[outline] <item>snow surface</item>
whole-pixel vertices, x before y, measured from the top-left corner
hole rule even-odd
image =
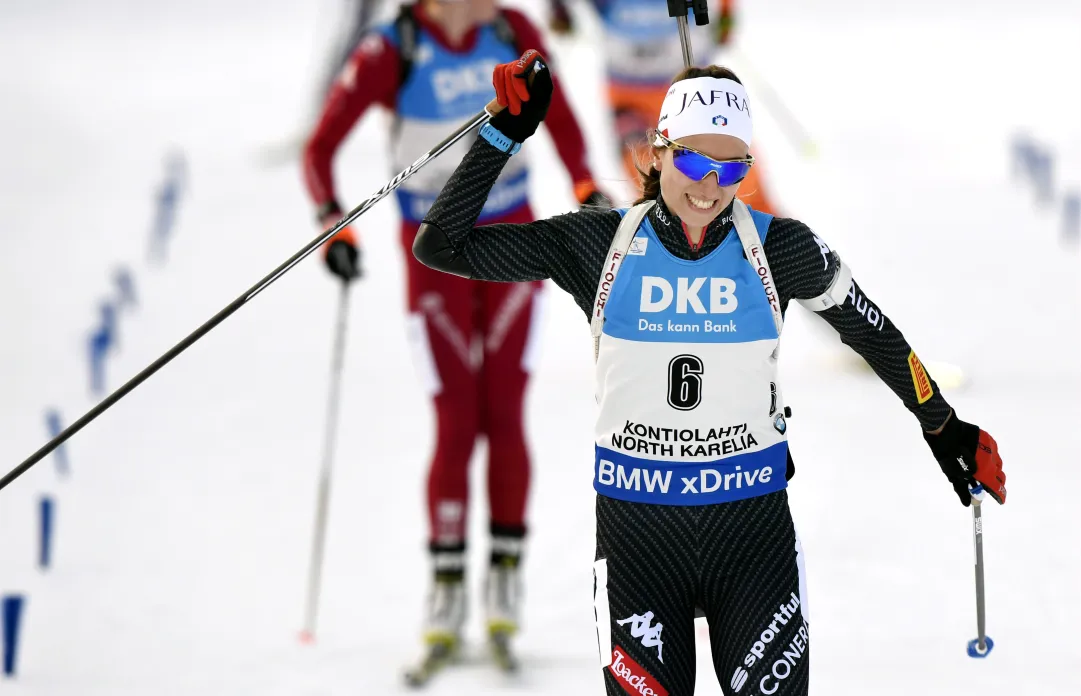
[[[787,212],[808,222],[854,266],[856,276],[926,358],[962,365],[968,386],[946,393],[961,415],[995,434],[1011,483],[1009,505],[985,513],[988,628],[997,648],[986,661],[969,660],[963,648],[975,632],[969,511],[958,506],[908,414],[871,374],[837,368],[847,351],[800,308],[788,316],[782,365],[798,471],[789,491],[809,563],[814,694],[1060,694],[1081,692],[1079,531],[1070,496],[1081,484],[1074,436],[1080,417],[1077,248],[1061,245],[1058,206],[1038,208],[1029,189],[1010,178],[1009,142],[1023,132],[1057,149],[1057,191],[1077,190],[1081,179],[1081,5],[1068,0],[979,1],[764,0],[742,3],[740,49],[812,132],[822,154],[811,162],[795,154],[761,101],[759,139],[770,182]],[[336,288],[317,260],[305,262],[68,443],[74,474],[62,481],[48,460],[0,494],[0,591],[28,594],[18,681],[0,681],[3,694],[335,694],[400,692],[400,667],[415,655],[427,576],[422,495],[432,416],[410,365],[403,323],[403,269],[394,204],[388,200],[363,219],[368,275],[354,292],[318,643],[298,644],[321,442]],[[43,411],[55,405],[69,422],[88,407],[85,343],[116,263],[133,266],[141,306],[121,317],[121,343],[108,368],[115,388],[297,249],[315,233],[297,166],[259,166],[267,147],[290,140],[307,118],[337,2],[194,0],[183,2],[4,0],[0,15],[0,461],[5,472],[44,442]],[[509,680],[475,658],[432,683],[430,693],[600,693],[592,610],[591,359],[587,325],[569,298],[552,288],[542,358],[529,398],[529,427],[535,457],[522,674]],[[579,40],[553,41],[555,58],[592,141],[595,169],[613,191],[626,193],[601,108],[595,22],[585,20]],[[153,195],[173,147],[187,154],[191,176],[166,267],[146,263]],[[338,163],[343,195],[356,203],[388,178],[382,115],[358,127]],[[572,207],[569,184],[545,136],[536,147],[535,208],[546,216]],[[54,570],[36,571],[34,506],[44,490],[59,498]],[[719,693],[708,658],[700,649],[698,693]],[[474,540],[484,539],[485,508],[479,496],[473,507]],[[484,543],[475,543],[473,581],[480,577]],[[541,2],[517,3],[539,16]]]

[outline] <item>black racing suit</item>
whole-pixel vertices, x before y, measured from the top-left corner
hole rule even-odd
[[[597,496],[597,556],[595,593],[600,645],[612,644],[612,661],[604,671],[608,693],[692,695],[695,681],[694,614],[699,607],[708,620],[716,674],[727,694],[806,695],[809,651],[805,592],[801,590],[802,563],[785,491],[722,504],[685,507],[628,502]],[[492,186],[509,156],[479,138],[434,203],[413,245],[416,258],[435,268],[478,280],[518,282],[550,278],[573,297],[589,319],[606,254],[622,217],[615,211],[588,209],[530,223],[473,226]],[[853,281],[846,301],[819,313],[905,403],[927,431],[940,427],[951,409],[932,382],[933,396],[919,403],[909,364],[910,346],[894,325]],[[805,224],[793,219],[773,218],[764,246],[784,313],[791,299],[809,299],[821,295],[835,278],[841,261]],[[664,248],[681,259],[695,260],[711,252],[733,231],[730,208],[710,223],[699,246],[691,246],[680,222],[660,198],[648,217]]]

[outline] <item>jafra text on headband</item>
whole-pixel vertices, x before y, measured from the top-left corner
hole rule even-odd
[[[720,79],[706,76],[678,81],[671,86],[663,103],[656,130],[667,139],[673,141],[689,135],[708,134],[728,135],[738,138],[750,147],[752,139],[752,118],[746,91],[742,84],[727,78]]]

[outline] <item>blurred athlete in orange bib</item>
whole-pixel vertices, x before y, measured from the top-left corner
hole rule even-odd
[[[529,480],[529,459],[523,430],[523,404],[538,283],[488,283],[465,280],[425,268],[408,251],[424,216],[472,142],[465,139],[402,184],[396,193],[402,216],[401,239],[406,251],[410,336],[435,406],[437,432],[427,489],[434,582],[426,620],[425,641],[452,651],[458,644],[467,606],[464,582],[469,462],[478,436],[485,435],[488,443],[488,493],[491,529],[491,564],[487,579],[485,607],[491,638],[504,638],[517,630],[519,605],[519,564],[526,527],[524,519]],[[404,6],[397,19],[368,33],[360,41],[330,91],[321,117],[304,153],[304,177],[321,225],[328,228],[342,217],[332,174],[332,159],[341,142],[369,107],[378,104],[394,112],[391,147],[394,172],[403,169],[495,98],[491,75],[496,65],[516,59],[525,49],[543,46],[539,32],[520,12],[497,8],[496,0],[425,0]],[[587,166],[584,138],[557,84],[546,123],[581,204],[605,205]],[[481,216],[482,223],[522,223],[534,220],[527,197],[529,170],[524,164],[507,168],[490,193]],[[330,271],[348,281],[359,275],[359,250],[354,232],[347,228],[328,242],[325,257]]]
[[[635,160],[635,152],[645,142],[647,131],[656,125],[656,119],[674,75],[684,68],[678,32],[663,0],[591,0],[603,23],[609,101],[614,112],[617,134],[622,145],[624,166],[632,181],[638,182],[640,177]],[[734,0],[717,0],[717,9],[708,26],[698,27],[694,25],[692,12],[689,28],[697,62],[704,65],[711,62],[713,44],[727,46],[734,23]],[[756,158],[756,164],[741,185],[739,198],[754,209],[770,214],[777,212],[761,180],[761,160]],[[567,6],[569,0],[550,0],[552,28],[557,34],[573,31],[573,20]]]

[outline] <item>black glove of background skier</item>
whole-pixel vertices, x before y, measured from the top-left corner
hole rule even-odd
[[[491,118],[490,124],[514,142],[521,143],[534,134],[546,115],[551,101],[553,90],[552,78],[546,62],[541,54],[534,49],[529,49],[515,62],[496,65],[493,74],[493,84],[495,88],[497,101],[504,109]]]
[[[348,226],[341,230],[324,245],[324,260],[328,269],[335,275],[348,282],[361,276],[360,253],[355,232]],[[320,221],[324,229],[330,228],[337,224],[341,216],[341,210],[336,203],[332,202],[323,206],[319,212]]]
[[[991,436],[977,426],[960,420],[952,413],[938,436],[924,431],[924,438],[931,449],[943,472],[952,484],[963,505],[971,505],[970,485],[980,484],[1000,505],[1006,502],[1005,474],[1002,469],[1002,461],[997,449],[997,444]]]
[[[328,269],[333,273],[347,282],[361,276],[359,249],[353,240],[342,236],[347,232],[351,234],[351,230],[347,227],[332,238],[328,244],[325,258]]]

